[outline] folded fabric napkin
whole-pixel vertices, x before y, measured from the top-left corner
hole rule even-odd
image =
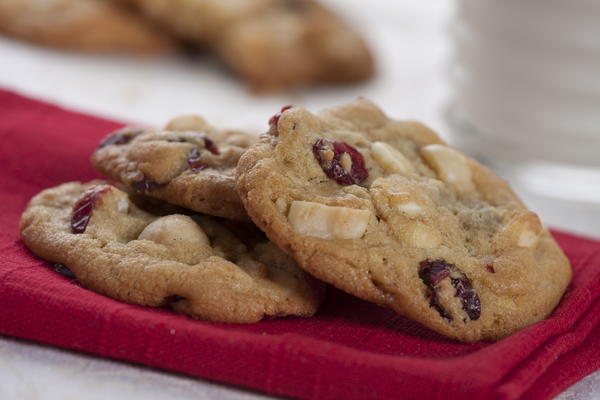
[[[495,343],[487,342],[464,344],[448,340],[390,311],[357,299],[331,288],[322,308],[315,317],[307,319],[293,318],[268,320],[252,325],[234,325],[196,321],[169,311],[125,304],[87,290],[53,270],[53,265],[33,256],[19,240],[18,221],[29,199],[42,189],[68,181],[98,178],[87,160],[101,138],[122,124],[69,111],[6,91],[0,91],[0,201],[2,205],[0,245],[0,334],[18,337],[252,388],[270,393],[308,399],[370,399],[393,398],[438,399],[549,399],[600,366],[600,242],[561,233],[554,234],[572,262],[574,273],[573,283],[555,313],[548,319]]]

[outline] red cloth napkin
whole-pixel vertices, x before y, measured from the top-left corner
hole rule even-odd
[[[19,240],[18,220],[29,199],[42,189],[72,180],[87,180],[98,177],[87,160],[100,139],[121,124],[69,111],[0,90],[0,223],[3,228],[0,237],[0,334],[4,334],[257,389],[270,393],[308,399],[351,399],[413,398],[424,399],[549,399],[600,366],[600,242],[560,233],[554,234],[572,262],[574,278],[569,291],[552,317],[496,343],[463,344],[448,340],[392,312],[331,289],[322,308],[315,317],[308,319],[291,318],[270,320],[250,325],[233,325],[195,321],[168,311],[125,304],[87,290],[55,272],[52,265],[32,255]]]

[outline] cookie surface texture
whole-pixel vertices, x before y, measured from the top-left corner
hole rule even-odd
[[[84,184],[71,182],[43,191],[32,199],[22,217],[20,228],[22,239],[32,252],[47,260],[63,264],[70,269],[82,285],[113,298],[130,303],[148,306],[169,307],[176,311],[196,318],[222,322],[251,323],[269,317],[290,315],[309,316],[315,313],[321,298],[322,285],[298,268],[294,261],[271,243],[250,223],[226,221],[207,216],[174,214],[159,216],[140,209],[131,202],[127,194],[113,186],[99,182]]]
[[[287,108],[271,121],[270,130],[241,159],[238,165],[237,189],[251,217],[267,236],[295,258],[304,269],[316,277],[358,297],[389,307],[448,337],[469,342],[485,339],[498,339],[545,318],[559,302],[570,280],[571,270],[568,260],[537,216],[526,208],[507,184],[488,169],[446,144],[431,130],[417,122],[391,120],[371,102],[361,99],[315,115],[301,108]]]
[[[237,131],[226,131],[215,129],[198,116],[183,116],[172,120],[163,130],[125,128],[112,134],[103,140],[91,159],[94,166],[100,173],[136,191],[198,212],[230,219],[247,220],[247,215],[235,190],[235,168],[240,156],[256,138],[252,135]]]

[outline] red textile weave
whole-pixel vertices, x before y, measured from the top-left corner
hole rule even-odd
[[[32,255],[19,240],[18,220],[29,199],[42,189],[72,180],[87,180],[98,177],[87,160],[100,139],[121,124],[68,111],[5,91],[0,91],[0,227],[0,334],[13,336],[257,389],[269,393],[308,399],[372,399],[395,398],[436,399],[549,399],[600,366],[600,242],[561,233],[554,234],[572,262],[575,276],[568,293],[552,317],[496,343],[462,344],[448,340],[392,312],[331,289],[322,308],[313,319],[292,318],[271,320],[249,325],[233,325],[196,321],[167,311],[125,304],[87,290],[53,271],[51,265]]]

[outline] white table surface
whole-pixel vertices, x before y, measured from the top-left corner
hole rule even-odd
[[[295,90],[291,93],[258,97],[246,91],[242,84],[224,73],[210,57],[192,57],[174,54],[151,58],[131,58],[116,56],[93,56],[44,49],[0,37],[0,86],[75,109],[125,121],[162,125],[170,118],[180,113],[199,113],[215,125],[251,129],[258,133],[266,128],[268,118],[283,105],[293,103],[314,110],[343,103],[359,95],[375,100],[390,116],[422,120],[447,138],[448,127],[442,116],[448,92],[444,77],[448,60],[449,45],[446,27],[452,12],[452,3],[448,0],[432,0],[421,2],[409,0],[370,0],[328,0],[332,7],[362,30],[370,42],[378,61],[378,77],[368,83],[346,87]],[[107,399],[256,399],[269,397],[254,392],[152,369],[0,336],[0,399],[38,400]],[[537,211],[555,227],[600,237],[600,229],[581,224],[536,200]],[[596,372],[576,384],[558,397],[562,400],[588,400],[600,398],[600,372]]]

